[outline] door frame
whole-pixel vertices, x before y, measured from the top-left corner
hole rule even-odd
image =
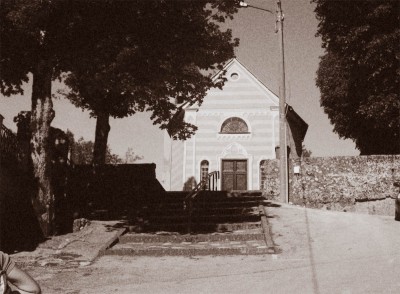
[[[254,186],[253,179],[254,172],[253,171],[253,155],[249,155],[245,154],[247,155],[242,157],[241,156],[237,157],[225,156],[217,156],[216,166],[216,170],[220,171],[220,175],[222,176],[222,160],[239,160],[244,159],[242,160],[247,160],[248,165],[246,166],[248,167],[247,174],[247,188],[248,190],[252,190]],[[222,180],[221,177],[218,181],[218,189],[222,191]]]
[[[224,189],[223,188],[224,179],[223,162],[224,161],[230,161],[237,162],[239,161],[246,162],[246,189],[244,190],[249,190],[249,175],[251,166],[249,164],[249,159],[247,158],[222,158],[220,161],[220,174],[221,172],[220,190]],[[234,174],[236,174],[235,171]],[[235,180],[234,182],[236,182]],[[234,190],[233,188],[232,190]],[[235,184],[234,185],[235,187]]]

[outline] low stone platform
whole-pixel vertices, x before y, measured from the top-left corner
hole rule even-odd
[[[182,234],[167,232],[158,232],[153,234],[143,233],[129,233],[124,235],[119,238],[119,242],[107,250],[103,252],[106,255],[131,255],[154,256],[185,256],[208,255],[247,255],[270,254],[275,253],[275,247],[266,245],[265,236],[261,228],[256,229],[240,230],[223,233],[201,234]]]
[[[153,256],[163,256],[167,255],[171,256],[184,256],[207,255],[243,255],[271,254],[275,253],[274,248],[268,248],[264,240],[250,240],[246,241],[213,241],[191,242],[186,242],[184,241],[179,243],[165,242],[166,243],[159,242],[155,243],[141,242],[131,242],[118,244],[108,250],[106,250],[104,254],[109,255],[130,255]]]
[[[182,234],[170,232],[157,232],[152,234],[150,233],[128,233],[124,235],[119,238],[119,243],[138,243],[142,242],[153,243],[162,243],[171,242],[175,243],[188,242],[204,242],[227,241],[237,241],[260,240],[266,239],[260,227],[255,229],[238,230],[231,232],[226,232],[224,233],[218,232],[207,234]]]

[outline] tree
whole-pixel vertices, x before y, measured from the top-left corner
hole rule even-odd
[[[125,154],[125,159],[124,163],[127,164],[131,164],[139,160],[143,159],[143,156],[140,156],[134,153],[133,148],[129,147],[126,153]]]
[[[310,157],[311,157],[312,151],[308,150],[305,146],[306,145],[302,145],[302,156],[303,158]]]
[[[316,4],[315,12],[319,21],[317,36],[322,37],[322,44],[326,51],[325,55],[321,57],[316,82],[321,92],[321,105],[334,126],[334,130],[340,137],[352,139],[362,155],[373,154],[393,154],[400,153],[400,100],[399,96],[400,56],[399,45],[400,41],[399,12],[399,2],[387,0],[341,1],[313,0]]]
[[[67,135],[69,139],[70,146],[69,147],[70,157],[73,164],[82,165],[89,165],[93,163],[93,157],[94,143],[91,141],[87,141],[82,137],[75,141],[73,133],[68,130]],[[130,164],[134,163],[138,160],[142,159],[143,157],[136,155],[132,148],[130,146],[125,154],[125,158],[122,158],[118,155],[113,153],[109,146],[107,144],[105,164]]]
[[[180,68],[180,64],[162,63],[155,64],[149,61],[159,58],[157,48],[162,51],[163,46],[175,47],[177,53],[182,53],[180,41],[181,34],[158,34],[157,30],[162,30],[170,25],[179,32],[188,24],[186,34],[190,40],[191,32],[190,20],[199,25],[195,28],[200,29],[200,23],[210,29],[214,28],[210,38],[200,39],[210,41],[223,39],[225,42],[198,43],[199,39],[193,39],[191,43],[197,43],[196,50],[212,52],[207,56],[219,56],[218,50],[226,51],[226,44],[230,42],[230,33],[220,34],[217,23],[230,16],[236,11],[235,5],[237,1],[212,0],[208,1],[187,1],[108,1],[88,0],[84,1],[18,0],[1,0],[0,5],[0,50],[1,54],[0,67],[1,76],[0,91],[7,96],[23,92],[22,83],[28,81],[28,73],[32,74],[33,83],[32,90],[32,113],[31,117],[33,174],[37,181],[37,199],[40,204],[36,211],[44,235],[49,237],[53,233],[54,213],[54,194],[49,176],[51,172],[51,157],[49,153],[49,136],[50,126],[55,115],[51,96],[52,80],[60,78],[63,73],[76,73],[77,77],[82,77],[85,67],[88,73],[101,72],[90,70],[97,63],[96,57],[104,57],[107,53],[103,51],[110,49],[111,61],[117,56],[135,71],[135,65],[143,63],[137,70],[156,73],[170,66]],[[167,120],[167,113],[161,110],[165,105],[169,106],[165,99],[158,99],[161,95],[151,89],[157,88],[147,74],[137,75],[139,82],[132,85],[142,85],[128,92],[151,102],[149,110],[154,112],[155,124]],[[189,62],[184,62],[186,71],[190,74],[190,69],[207,68],[210,63],[221,61],[217,58],[211,61],[207,59],[204,63],[200,60],[193,61],[193,67],[188,66]],[[147,48],[136,48],[135,41],[129,36],[148,39]],[[136,49],[142,52],[149,50],[148,59],[138,60],[143,55],[135,55]],[[179,9],[180,2],[184,7],[193,5],[193,11],[200,11],[192,16],[189,8]],[[103,69],[107,72],[112,71],[112,66],[107,66]],[[190,54],[180,56],[183,62]],[[165,89],[175,88],[173,85],[166,85]],[[113,85],[112,80],[116,76],[111,76],[109,85]],[[156,43],[153,34],[160,38]],[[98,81],[105,82],[107,75]],[[117,50],[112,46],[114,40]],[[119,70],[120,61],[115,68]],[[181,91],[190,89],[189,85]],[[207,30],[203,30],[202,34],[207,34]],[[145,29],[150,25],[152,30]],[[190,45],[190,41],[183,44]],[[227,52],[227,56],[233,53]]]
[[[70,145],[70,157],[73,164],[82,165],[87,165],[92,164],[93,154],[93,142],[91,141],[85,141],[82,137],[77,140],[79,141],[73,141]]]
[[[213,69],[222,69],[223,63],[234,56],[234,47],[238,45],[238,40],[232,41],[231,30],[221,31],[218,24],[235,11],[234,0],[228,4],[223,1],[139,1],[133,10],[134,15],[127,13],[120,21],[125,25],[113,31],[99,43],[95,51],[73,69],[65,81],[72,91],[64,93],[76,106],[91,110],[91,115],[97,118],[94,154],[94,163],[104,164],[108,134],[110,130],[109,117],[120,118],[134,114],[138,111],[150,111],[155,124],[159,124],[162,130],[166,128],[176,110],[176,106],[170,99],[179,96],[183,102],[201,103],[208,89],[212,87],[222,87],[223,79],[212,79]],[[190,137],[197,129],[194,125],[181,121],[175,137],[182,139]]]

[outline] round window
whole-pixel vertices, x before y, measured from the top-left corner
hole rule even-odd
[[[237,73],[232,73],[230,76],[231,79],[234,80],[238,80],[239,78],[239,74]]]

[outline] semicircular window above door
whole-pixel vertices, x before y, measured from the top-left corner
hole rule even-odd
[[[233,117],[226,119],[222,124],[220,133],[228,134],[232,134],[249,133],[248,127],[245,121],[242,119],[238,117]]]

